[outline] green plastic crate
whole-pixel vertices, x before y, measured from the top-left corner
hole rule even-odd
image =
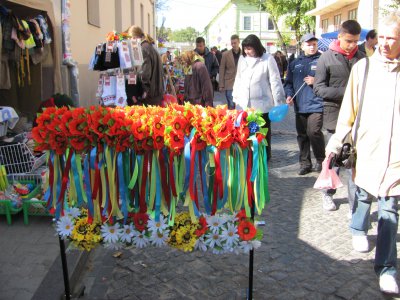
[[[48,202],[41,200],[31,199],[29,200],[24,200],[22,205],[24,218],[24,224],[28,226],[29,220],[29,216],[52,216],[46,207],[47,203]]]
[[[4,215],[6,216],[7,224],[11,226],[11,219],[12,215],[18,214],[19,212],[23,210],[24,205],[24,201],[28,201],[39,194],[41,186],[38,184],[32,181],[26,181],[20,180],[22,181],[17,181],[23,184],[28,184],[28,183],[36,185],[36,187],[28,194],[24,196],[22,196],[22,206],[17,208],[13,207],[12,202],[12,200],[4,199],[6,200],[0,200],[0,215]]]

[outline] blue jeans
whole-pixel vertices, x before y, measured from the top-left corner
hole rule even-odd
[[[228,108],[229,109],[235,109],[235,103],[233,102],[233,98],[232,94],[233,90],[225,90],[225,94],[227,102]]]
[[[377,197],[378,205],[378,228],[375,257],[375,264],[374,268],[377,275],[379,276],[384,273],[392,275],[396,275],[397,263],[397,255],[396,240],[398,225],[398,218],[399,218],[397,205],[400,198],[400,196]],[[370,208],[372,202],[373,196],[360,187],[357,187],[355,196],[355,200],[350,228],[353,235],[366,235],[368,231],[369,225]]]

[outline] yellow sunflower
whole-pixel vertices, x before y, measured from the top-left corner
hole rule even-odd
[[[187,252],[193,251],[197,239],[197,235],[195,233],[196,228],[192,226],[182,226],[176,231],[177,248]]]

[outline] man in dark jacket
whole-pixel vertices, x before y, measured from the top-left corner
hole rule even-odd
[[[336,125],[341,104],[352,66],[359,60],[366,56],[358,50],[357,44],[360,38],[361,28],[360,24],[354,20],[348,20],[343,22],[339,30],[338,39],[333,41],[330,45],[328,50],[322,54],[317,63],[317,68],[315,76],[314,89],[315,94],[324,100],[323,126],[327,133],[327,140],[335,131]],[[326,210],[336,210],[336,206],[333,200],[333,196],[337,190],[330,189],[324,193],[323,202],[323,208]],[[348,188],[348,197],[351,210],[354,202],[355,186],[350,176]]]
[[[196,48],[194,51],[198,54],[204,59],[204,63],[208,71],[211,81],[215,86],[216,81],[216,77],[218,73],[219,69],[219,64],[217,59],[215,55],[206,47],[205,46],[205,41],[203,37],[198,37],[196,40]]]
[[[304,53],[290,63],[288,69],[284,87],[287,98],[286,103],[294,105],[296,116],[296,121],[297,139],[300,151],[299,157],[300,167],[299,175],[304,175],[311,172],[312,166],[310,148],[310,144],[316,159],[315,171],[320,172],[322,162],[325,157],[325,147],[324,136],[322,132],[323,114],[323,100],[314,94],[313,87],[315,72],[318,59],[320,55],[317,44],[318,40],[313,34],[305,34],[301,39],[301,47]],[[293,97],[297,91],[297,96]]]

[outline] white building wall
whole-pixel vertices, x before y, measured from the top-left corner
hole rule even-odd
[[[230,48],[230,38],[232,34],[237,34],[236,29],[236,5],[231,5],[226,11],[221,14],[209,28],[208,35],[208,40],[207,42],[209,47],[217,46],[219,49]]]

